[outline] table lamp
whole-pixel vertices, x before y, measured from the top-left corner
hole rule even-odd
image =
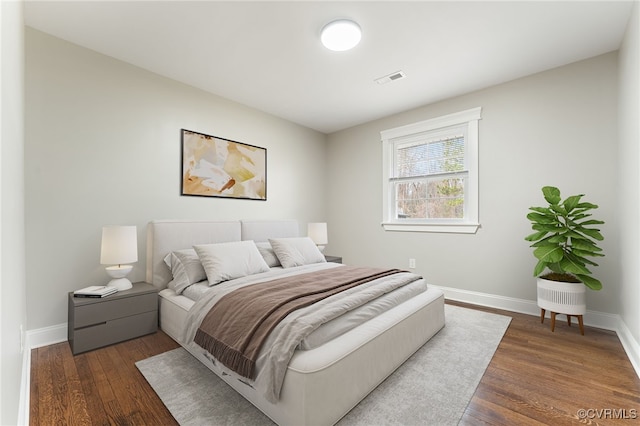
[[[321,252],[323,251],[325,247],[324,245],[328,243],[327,224],[325,223],[308,223],[308,235],[314,242],[318,247]]]
[[[106,272],[112,279],[106,286],[114,287],[119,290],[126,290],[132,288],[132,283],[126,277],[134,266],[126,264],[130,263],[137,262],[138,258],[137,249],[137,231],[136,226],[108,226],[103,228],[102,234],[101,255],[101,264],[106,265],[115,265],[106,267]]]

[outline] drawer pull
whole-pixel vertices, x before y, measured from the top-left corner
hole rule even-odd
[[[80,330],[93,327],[100,325],[104,325],[108,323],[105,320],[104,322],[100,322],[93,324],[80,327],[74,329],[76,330]]]

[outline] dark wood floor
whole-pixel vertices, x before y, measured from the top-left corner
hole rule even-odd
[[[586,327],[584,337],[580,333],[574,317],[572,327],[568,326],[564,316],[558,316],[554,333],[550,332],[550,320],[540,323],[539,317],[486,308],[474,307],[479,310],[511,316],[512,321],[462,418],[461,425],[566,425],[579,424],[602,425],[640,425],[640,382],[616,334],[610,331]],[[472,306],[450,302],[467,308]]]
[[[452,302],[448,303],[509,316],[513,319],[461,420],[460,425],[569,425],[576,424],[632,426],[640,424],[640,382],[615,333],[587,327],[582,337],[576,325],[568,327],[566,321],[557,321],[555,333],[550,332],[548,318],[543,325],[537,317]],[[175,425],[175,421],[135,366],[135,362],[179,346],[162,332],[75,356],[72,355],[67,342],[32,350],[30,408],[30,424],[89,425]]]

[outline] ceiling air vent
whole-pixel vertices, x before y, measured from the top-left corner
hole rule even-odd
[[[402,79],[406,77],[405,73],[402,71],[398,71],[380,78],[373,80],[379,84],[384,84],[397,80]]]

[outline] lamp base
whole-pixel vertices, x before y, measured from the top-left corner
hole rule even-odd
[[[127,290],[132,288],[132,284],[130,280],[126,278],[118,278],[110,281],[107,285],[109,287],[114,287],[119,291]]]
[[[132,288],[132,284],[129,279],[125,278],[132,269],[132,265],[120,265],[116,266],[105,267],[107,273],[112,279],[107,285],[107,286],[116,288],[120,291],[125,290]]]

